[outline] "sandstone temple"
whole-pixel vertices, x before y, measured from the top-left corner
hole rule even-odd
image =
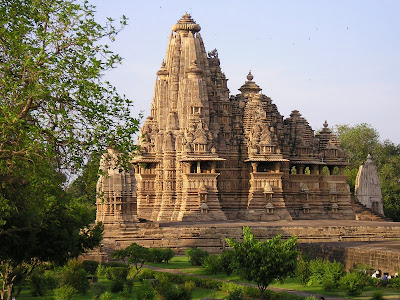
[[[238,95],[229,95],[227,79],[222,71],[217,51],[206,52],[200,32],[200,26],[186,13],[172,28],[165,59],[157,73],[150,115],[145,121],[140,134],[140,152],[132,157],[132,171],[120,173],[111,159],[117,155],[111,147],[101,162],[101,167],[107,175],[100,178],[98,188],[103,192],[97,203],[97,222],[127,224],[142,221],[174,222],[181,221],[220,221],[235,220],[258,221],[334,219],[341,220],[355,219],[355,212],[346,178],[343,173],[348,160],[340,146],[337,138],[324,122],[322,131],[316,133],[299,111],[293,110],[289,117],[284,118],[271,98],[263,94],[250,71]]]

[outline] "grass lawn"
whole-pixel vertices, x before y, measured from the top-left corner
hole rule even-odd
[[[350,299],[365,300],[370,299],[374,291],[381,290],[384,294],[385,299],[400,299],[400,290],[396,290],[391,288],[381,288],[369,286],[365,288],[362,295],[358,297],[354,297],[346,296],[344,289],[339,289],[331,291],[325,291],[322,286],[302,286],[301,284],[297,283],[295,279],[289,278],[284,283],[276,282],[272,283],[271,287],[302,291],[306,292],[336,296]],[[149,263],[148,265],[159,267],[159,268],[179,270],[190,275],[199,275],[235,282],[242,282],[249,283],[248,281],[242,280],[236,273],[229,276],[225,274],[209,275],[205,274],[203,269],[199,266],[192,266],[189,262],[187,256],[176,256],[168,263]],[[217,299],[226,299],[227,293],[210,289],[198,288],[193,291],[192,299],[201,299],[207,297]],[[29,286],[24,286],[18,300],[43,299],[47,299],[44,297],[33,297],[29,295]],[[92,300],[92,294],[90,289],[86,295],[76,295],[73,299],[80,300]],[[110,289],[111,281],[101,277],[98,281],[105,283],[109,292]],[[140,287],[140,282],[135,282],[133,290],[133,296]],[[118,299],[120,295],[116,294],[112,294],[112,299]],[[132,299],[136,299],[134,295]]]
[[[145,264],[161,268],[170,269],[201,269],[201,266],[192,266],[189,262],[188,258],[185,256],[174,256],[169,263],[147,263]]]
[[[272,287],[308,292],[312,293],[329,295],[352,299],[356,299],[365,300],[370,299],[374,291],[379,290],[383,292],[385,299],[400,299],[400,291],[390,288],[386,288],[367,286],[364,290],[362,295],[358,297],[347,296],[343,289],[338,289],[331,291],[325,291],[321,285],[313,286],[303,286],[296,282],[295,278],[290,278],[285,281],[285,283],[275,282],[270,285]],[[225,274],[209,275],[205,274],[204,270],[199,266],[192,266],[189,262],[187,256],[175,256],[168,264],[164,263],[157,264],[152,262],[150,265],[168,269],[179,269],[183,272],[189,275],[200,275],[234,282],[253,283],[242,279],[236,274],[233,274],[229,276]]]

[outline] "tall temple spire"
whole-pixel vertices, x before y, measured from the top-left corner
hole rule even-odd
[[[185,180],[194,180],[195,185],[204,184],[204,180],[209,183],[208,190],[207,205],[209,209],[209,215],[200,217],[222,219],[226,218],[221,210],[217,195],[216,184],[215,162],[222,160],[215,151],[220,128],[210,129],[210,123],[213,111],[211,97],[219,96],[224,97],[229,101],[226,80],[221,71],[219,65],[210,68],[209,59],[205,50],[204,44],[199,32],[201,28],[187,12],[173,27],[168,44],[166,57],[157,73],[153,100],[151,105],[153,118],[147,119],[141,133],[148,138],[140,146],[146,150],[143,156],[159,162],[159,166],[167,166],[155,172],[156,176],[155,181],[156,185],[162,186],[162,191],[155,196],[154,203],[155,208],[151,213],[151,218],[159,220],[181,220],[186,217],[188,209],[200,212],[200,205],[197,197],[189,198],[182,197],[191,191],[185,190]],[[197,173],[201,173],[206,170],[214,170],[212,174],[201,176],[184,173],[193,170]],[[183,164],[190,167],[184,171],[176,169]]]

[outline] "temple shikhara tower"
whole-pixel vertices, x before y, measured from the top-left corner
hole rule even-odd
[[[145,121],[140,134],[140,153],[132,158],[132,171],[120,173],[115,171],[109,159],[104,160],[101,167],[108,176],[102,176],[99,181],[99,188],[103,196],[98,199],[97,220],[105,222],[135,222],[142,220],[166,222],[177,221],[241,220],[258,221],[305,219],[354,219],[355,215],[352,207],[349,188],[343,173],[347,160],[336,136],[331,133],[326,122],[319,133],[315,133],[306,120],[297,110],[293,110],[289,117],[283,118],[276,105],[254,81],[253,75],[249,72],[237,95],[229,95],[227,79],[222,71],[217,51],[206,52],[200,32],[200,26],[186,13],[172,28],[165,59],[157,73],[150,115]],[[109,148],[108,156],[117,155]]]
[[[368,155],[367,159],[364,164],[360,166],[356,179],[355,186],[355,193],[357,198],[359,202],[376,213],[382,215],[384,214],[383,207],[381,188],[378,173],[377,167],[372,160],[371,155]]]

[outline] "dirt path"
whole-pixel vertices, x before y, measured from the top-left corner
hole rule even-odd
[[[271,287],[267,288],[275,292],[285,292],[290,294],[294,294],[300,296],[306,297],[313,296],[317,298],[318,299],[323,296],[326,300],[348,300],[348,298],[344,298],[340,297],[325,295],[299,291],[287,289]],[[176,274],[196,277],[210,279],[210,277],[205,276],[201,275],[185,273],[181,271],[178,269],[167,269],[146,265],[143,267],[157,271]],[[221,279],[211,278],[216,281],[221,281],[231,283],[233,283],[246,286],[256,287],[257,289],[257,285],[247,283],[235,282],[230,281]]]

